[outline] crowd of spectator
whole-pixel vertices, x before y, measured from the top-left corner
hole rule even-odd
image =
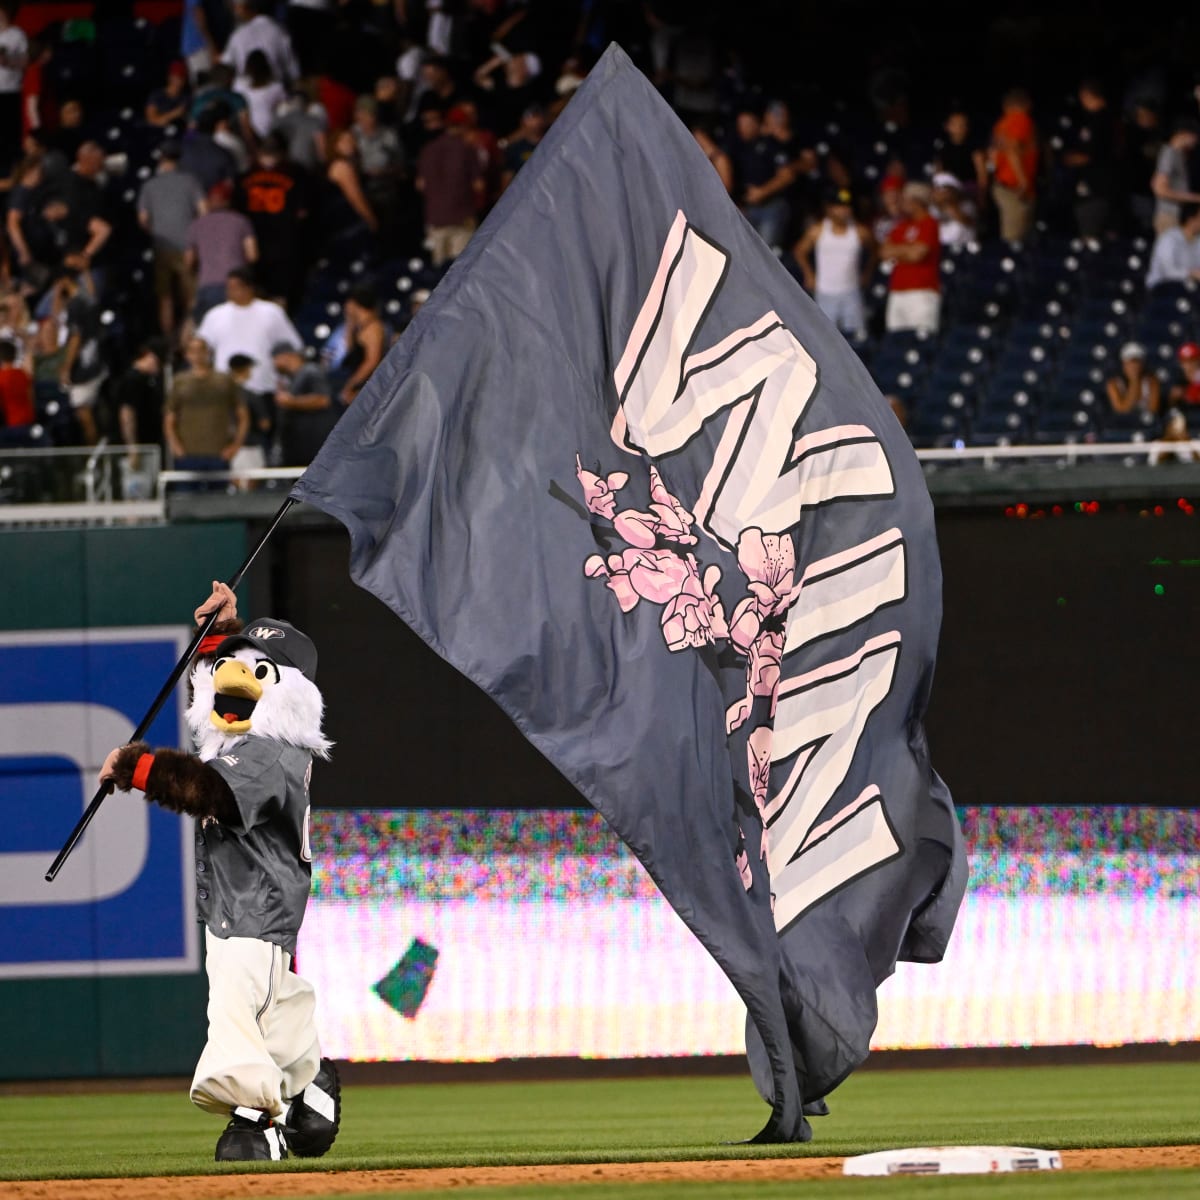
[[[918,120],[902,82],[874,88],[857,109],[802,110],[784,82],[761,87],[719,37],[711,5],[448,0],[181,0],[181,18],[153,29],[126,4],[97,5],[95,19],[24,30],[15,0],[0,0],[0,170],[8,195],[0,248],[0,442],[126,442],[135,476],[138,445],[160,443],[177,466],[198,470],[306,464],[403,328],[430,287],[529,159],[611,36],[620,37],[677,110],[743,214],[848,338],[912,331],[935,336],[944,324],[944,260],[966,247],[1003,240],[1017,248],[1054,235],[1098,243],[1140,235],[1151,241],[1145,287],[1200,279],[1200,180],[1196,100],[1151,71],[1131,81],[1087,77],[1049,97],[1018,88],[943,102]],[[1138,375],[1138,346],[1130,342],[1106,391],[1115,412],[1194,402],[1184,357],[1170,387]],[[316,297],[329,317],[319,338],[308,318]],[[404,274],[420,276],[401,295],[380,292]],[[343,265],[334,300],[316,284]],[[887,302],[873,306],[869,290],[884,286]],[[128,61],[118,72],[88,67]]]

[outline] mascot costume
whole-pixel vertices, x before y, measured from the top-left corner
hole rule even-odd
[[[207,1043],[197,1065],[189,1096],[198,1107],[231,1119],[215,1146],[218,1162],[320,1156],[332,1145],[340,1124],[340,1087],[333,1063],[321,1056],[314,1022],[314,988],[293,970],[296,942],[310,889],[309,790],[313,757],[327,758],[331,745],[322,734],[323,701],[314,681],[318,654],[310,639],[286,622],[263,618],[244,626],[237,620],[235,595],[223,584],[214,583],[213,595],[195,612],[198,625],[217,606],[220,611],[214,634],[202,641],[191,675],[192,697],[187,716],[197,749],[196,755],[134,743],[111,751],[101,771],[100,781],[144,792],[147,800],[196,818],[196,892],[199,917],[205,925],[206,966],[209,983]]]

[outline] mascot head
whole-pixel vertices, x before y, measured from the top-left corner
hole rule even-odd
[[[330,745],[321,732],[323,701],[314,681],[318,655],[311,639],[287,622],[271,619],[260,619],[249,622],[244,630],[221,641],[210,661],[199,663],[192,674],[193,699],[187,715],[203,759],[211,758],[244,736],[260,736],[283,741],[327,758]]]

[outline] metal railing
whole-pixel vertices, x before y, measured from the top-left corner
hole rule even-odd
[[[241,482],[282,481],[295,481],[305,472],[305,467],[268,467],[221,470],[165,470],[160,472],[158,478],[160,488],[164,493],[173,486],[195,484],[236,485]]]
[[[1066,442],[1047,445],[1019,444],[915,449],[916,458],[924,464],[957,463],[973,463],[985,466],[1003,460],[1034,460],[1063,461],[1072,465],[1080,461],[1106,459],[1129,460],[1150,465],[1165,461],[1200,461],[1200,439],[1179,441],[1136,441],[1117,443],[1083,442]],[[223,471],[163,471],[158,479],[164,490],[174,485],[204,482],[219,483],[235,483],[239,481],[296,480],[303,474],[305,467],[281,467]]]
[[[102,441],[97,447],[67,447],[0,449],[0,524],[125,523],[162,520],[166,511],[158,481],[162,465],[162,450],[156,445],[114,446]]]
[[[1200,461],[1200,440],[1166,441],[1159,440],[1116,443],[1086,442],[1067,442],[1048,445],[1015,444],[991,446],[970,446],[917,449],[916,454],[921,463],[937,463],[952,462],[989,464],[996,461],[1013,460],[1058,460],[1073,465],[1082,460],[1116,459],[1137,461],[1152,465],[1167,461]]]
[[[104,443],[94,448],[48,448],[0,450],[0,524],[128,523],[166,520],[168,498],[191,492],[222,492],[235,494],[261,490],[274,492],[298,479],[305,471],[300,467],[249,468],[217,471],[162,470],[162,452],[158,446],[116,447]],[[1067,442],[1050,445],[1019,444],[918,449],[915,456],[930,471],[957,465],[976,470],[996,469],[1007,463],[1053,468],[1105,462],[1144,466],[1170,462],[1193,462],[1200,471],[1200,439],[1187,441]]]

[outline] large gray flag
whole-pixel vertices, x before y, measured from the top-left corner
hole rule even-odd
[[[688,132],[619,48],[610,49],[292,492],[340,520],[352,534],[351,572],[447,660],[486,690],[633,849],[672,905],[731,979],[748,1008],[748,1052],[757,1085],[772,1109],[763,1140],[811,1137],[801,1106],[823,1096],[864,1060],[876,1021],[876,987],[902,958],[936,962],[944,951],[966,883],[961,841],[949,794],[930,765],[922,727],[940,623],[940,571],[929,499],[910,445],[860,362],[739,214]]]

